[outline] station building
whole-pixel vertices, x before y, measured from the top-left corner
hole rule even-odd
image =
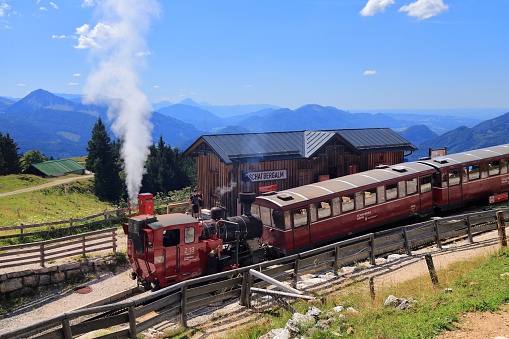
[[[418,148],[389,128],[366,128],[364,129],[311,130],[284,132],[203,135],[183,152],[183,156],[196,157],[197,167],[197,185],[202,191],[206,208],[217,206],[225,207],[230,215],[241,214],[241,206],[238,200],[238,193],[246,190],[259,194],[271,191],[278,191],[372,169],[379,165],[391,165],[403,162],[405,158]]]

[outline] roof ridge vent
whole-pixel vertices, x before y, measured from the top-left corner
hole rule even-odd
[[[403,166],[393,166],[392,169],[393,170],[397,172],[407,172],[407,168]]]
[[[378,169],[382,169],[389,168],[389,166],[385,164],[382,164],[378,165],[374,168]]]
[[[287,193],[281,193],[277,195],[277,199],[278,198],[284,201],[292,200],[293,198],[293,196]]]
[[[433,161],[441,164],[445,164],[449,162],[445,159],[434,159]]]

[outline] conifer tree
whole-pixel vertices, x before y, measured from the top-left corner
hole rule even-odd
[[[21,155],[18,153],[19,149],[17,145],[7,132],[4,136],[0,131],[0,149],[1,157],[0,166],[0,175],[16,174],[21,173]]]
[[[99,199],[114,202],[118,202],[121,197],[123,186],[120,177],[120,170],[119,161],[116,155],[115,149],[115,145],[111,140],[100,117],[97,122],[93,127],[91,140],[89,140],[87,149],[88,153],[86,161],[86,168],[95,174],[94,183],[94,190],[95,194]]]

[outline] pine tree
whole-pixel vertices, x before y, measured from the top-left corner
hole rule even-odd
[[[123,188],[122,182],[120,178],[120,168],[116,150],[116,145],[111,140],[101,119],[99,118],[92,131],[92,138],[89,140],[87,149],[88,153],[85,165],[87,169],[95,173],[94,184],[94,190],[95,194],[99,199],[114,202],[118,202],[121,197]]]
[[[43,161],[48,161],[47,157],[38,150],[29,150],[23,154],[22,161],[21,159],[22,165],[22,170],[25,170],[33,164],[38,163],[45,162]]]
[[[0,161],[0,175],[16,174],[21,173],[21,155],[18,153],[19,149],[17,145],[7,132],[5,136],[0,132],[0,150],[2,161]]]

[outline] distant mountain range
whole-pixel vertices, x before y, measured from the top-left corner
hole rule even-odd
[[[415,158],[427,152],[429,146],[440,148],[447,145],[451,152],[462,147],[469,149],[491,142],[495,144],[507,142],[503,130],[499,128],[505,115],[491,120],[497,120],[496,124],[473,117],[414,114],[374,113],[352,113],[332,107],[313,104],[303,106],[295,110],[266,104],[225,106],[216,106],[187,99],[178,103],[163,102],[154,104],[151,121],[154,126],[152,137],[155,143],[161,135],[166,143],[182,150],[186,148],[201,135],[217,133],[239,133],[302,130],[322,130],[355,128],[386,127],[391,128],[422,149],[411,156]],[[108,128],[112,122],[107,119],[107,106],[82,104],[82,96],[75,94],[55,94],[39,89],[20,99],[0,97],[0,132],[9,134],[19,146],[22,153],[32,149],[39,150],[47,156],[52,156],[56,159],[87,154],[86,148],[93,127],[99,116]],[[454,137],[457,128],[459,135]]]

